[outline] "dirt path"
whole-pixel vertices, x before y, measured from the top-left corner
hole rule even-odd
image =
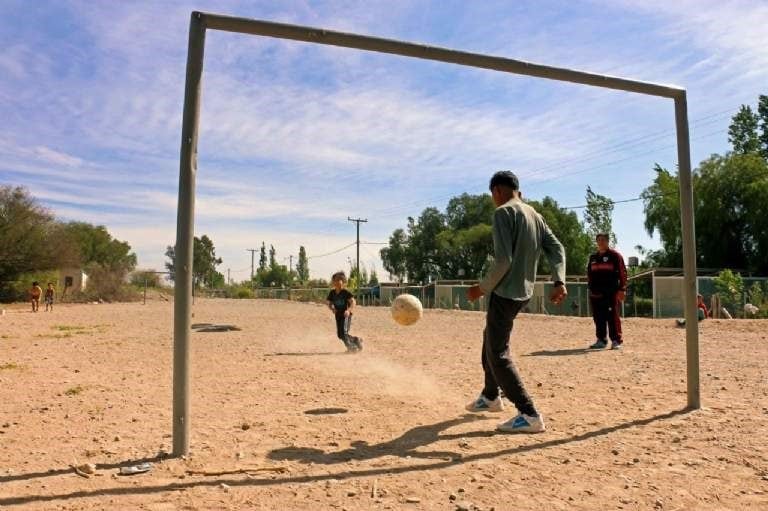
[[[170,448],[172,303],[59,305],[53,313],[30,313],[18,306],[0,317],[0,507],[15,509],[415,509],[549,510],[642,509],[685,510],[768,509],[768,328],[760,321],[707,321],[701,325],[702,410],[686,413],[684,332],[668,320],[627,320],[625,351],[583,352],[593,333],[590,320],[523,315],[516,323],[513,339],[517,364],[550,429],[542,435],[514,436],[493,433],[496,423],[513,414],[473,416],[463,413],[463,404],[478,393],[482,380],[479,357],[483,315],[471,312],[427,311],[423,320],[411,328],[396,326],[383,308],[360,308],[351,331],[365,338],[365,351],[359,355],[345,355],[328,311],[316,305],[271,301],[198,300],[193,322],[237,324],[242,331],[193,334],[192,454],[185,460],[161,458]],[[117,476],[118,467],[146,459],[154,462],[151,472],[132,476]],[[94,463],[97,472],[88,478],[75,474],[69,466]]]

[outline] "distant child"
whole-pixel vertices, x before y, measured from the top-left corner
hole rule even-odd
[[[43,291],[38,282],[34,281],[30,290],[31,301],[32,305],[32,311],[37,312],[39,308],[39,302]]]
[[[711,316],[704,302],[704,298],[701,294],[697,294],[697,306],[698,320],[700,321]]]
[[[52,283],[49,282],[45,291],[44,302],[45,300],[46,311],[52,311],[53,309],[55,290]]]
[[[344,344],[348,352],[352,353],[361,351],[363,342],[361,338],[350,335],[349,332],[351,325],[352,315],[352,311],[356,304],[355,297],[350,291],[346,289],[347,278],[344,272],[338,272],[332,275],[332,288],[327,297],[327,303],[330,310],[334,313],[335,317],[338,337]]]

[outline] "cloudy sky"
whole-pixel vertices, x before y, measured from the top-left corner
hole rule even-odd
[[[59,217],[101,224],[136,249],[141,268],[162,268],[165,248],[175,240],[179,147],[189,13],[198,10],[367,34],[687,87],[694,163],[728,148],[727,125],[738,107],[768,92],[768,4],[764,1],[691,0],[433,1],[56,1],[0,0],[0,184],[24,185]],[[587,185],[617,201],[634,198],[652,181],[654,164],[676,166],[672,101],[531,78],[345,49],[211,31],[207,36],[197,194],[196,235],[210,235],[234,280],[248,278],[251,248],[273,243],[281,260],[306,245],[313,276],[324,277],[356,256],[352,247],[324,256],[354,242],[355,226],[347,217],[363,217],[361,263],[387,277],[376,254],[391,232],[429,205],[443,208],[451,195],[485,192],[489,176],[498,169],[515,169],[529,198],[553,197],[563,206],[582,206]],[[614,220],[620,251],[632,256],[635,245],[658,246],[643,230],[642,202],[616,205]]]

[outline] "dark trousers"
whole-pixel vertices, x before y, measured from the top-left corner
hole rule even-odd
[[[352,315],[346,316],[343,313],[339,314],[335,314],[337,332],[337,336],[344,344],[347,348],[356,346],[358,338],[349,334],[352,320]]]
[[[615,293],[607,293],[602,295],[590,297],[593,318],[596,329],[596,338],[600,340],[605,340],[609,336],[612,341],[622,343],[621,321],[619,313],[620,306]]]
[[[533,402],[526,390],[511,358],[509,347],[510,336],[513,326],[513,322],[519,312],[529,302],[507,299],[491,293],[487,312],[482,354],[482,363],[485,375],[485,382],[482,394],[489,400],[495,400],[499,395],[499,386],[507,397],[511,400],[520,413],[533,416],[537,415]]]

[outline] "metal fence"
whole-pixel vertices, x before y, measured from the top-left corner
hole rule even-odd
[[[360,306],[390,306],[396,297],[402,294],[409,294],[417,297],[426,309],[443,309],[473,311],[485,311],[487,306],[487,297],[482,297],[473,303],[467,299],[468,290],[477,281],[439,281],[423,286],[386,284],[352,290]],[[585,282],[567,282],[569,297],[558,306],[549,302],[549,296],[554,286],[552,282],[535,282],[534,295],[524,311],[532,313],[567,316],[590,316],[587,286]],[[258,299],[275,299],[321,303],[327,299],[329,288],[290,289],[256,288],[250,290],[249,296]],[[213,297],[227,297],[223,290],[212,290],[204,294]]]

